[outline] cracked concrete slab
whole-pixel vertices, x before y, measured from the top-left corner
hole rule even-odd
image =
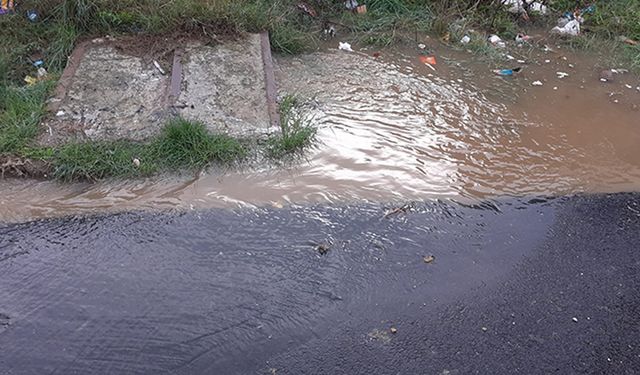
[[[264,134],[269,129],[269,114],[267,108],[266,86],[261,47],[260,35],[252,34],[243,39],[216,46],[190,45],[185,50],[181,91],[175,105],[180,115],[186,119],[204,122],[213,131],[223,131],[239,136],[252,136]]]
[[[82,43],[74,52],[59,82],[55,98],[50,100],[48,117],[43,123],[37,142],[42,145],[53,145],[76,141],[127,140],[144,141],[157,134],[171,117],[179,116],[204,123],[210,130],[245,137],[259,136],[269,132],[270,121],[269,102],[266,92],[265,66],[269,65],[263,55],[263,38],[257,33],[211,47],[194,41],[175,53],[172,66],[163,65],[164,75],[151,60],[127,54],[126,49],[116,48],[110,41],[88,42]],[[270,64],[270,53],[267,57]]]
[[[161,74],[153,64],[145,63],[141,58],[120,53],[110,45],[92,44],[87,48],[80,61],[74,74],[68,82],[60,82],[67,85],[64,97],[55,99],[50,106],[53,111],[45,122],[38,143],[50,145],[71,141],[128,139],[135,140],[143,140],[157,133],[168,117],[166,93],[169,81],[168,76]]]

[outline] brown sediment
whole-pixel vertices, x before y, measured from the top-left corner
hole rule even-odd
[[[11,155],[0,155],[0,177],[4,178],[13,177],[43,178],[47,178],[51,174],[52,168],[51,164],[45,161],[41,160],[25,158]]]

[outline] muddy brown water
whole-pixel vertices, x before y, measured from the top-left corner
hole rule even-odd
[[[215,171],[198,176],[158,177],[141,180],[68,185],[50,181],[0,180],[0,221],[19,221],[32,218],[113,210],[157,208],[178,209],[271,205],[280,206],[292,203],[374,201],[401,201],[436,198],[475,201],[501,196],[558,195],[586,192],[638,191],[640,185],[640,79],[629,73],[614,74],[614,82],[599,82],[598,72],[607,66],[600,65],[595,57],[570,52],[562,49],[525,56],[514,54],[517,59],[526,58],[525,70],[519,76],[504,78],[490,74],[493,67],[462,52],[439,48],[436,70],[432,70],[418,62],[416,49],[402,49],[381,52],[381,56],[374,59],[372,50],[361,50],[355,53],[331,50],[299,57],[277,57],[277,77],[281,91],[295,93],[310,99],[307,106],[318,127],[319,145],[308,153],[302,162],[286,167],[272,166],[239,170]],[[557,72],[569,73],[567,77],[559,78]],[[533,86],[532,81],[542,81],[542,86]]]

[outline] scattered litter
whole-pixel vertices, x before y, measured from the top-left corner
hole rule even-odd
[[[614,78],[614,73],[613,69],[608,69],[606,70],[602,70],[599,75],[600,81],[605,82],[612,81]]]
[[[543,51],[546,52],[556,52],[553,49],[546,45],[544,45]]]
[[[501,48],[505,48],[506,47],[506,43],[498,36],[494,34],[493,34],[488,37],[488,41],[494,46]]]
[[[627,84],[625,84],[625,87],[629,89],[633,89],[633,87],[631,85]]]
[[[353,52],[353,51],[350,44],[346,42],[339,42],[339,46],[338,49],[341,50],[347,51],[349,52]]]
[[[140,167],[140,163],[141,164],[139,159],[135,158],[133,159],[133,163],[136,167]]]
[[[569,74],[565,72],[556,72],[557,75],[559,79],[562,79],[568,76],[569,76]]]
[[[29,21],[33,22],[37,22],[39,18],[39,17],[38,13],[34,10],[29,10],[27,13],[27,17]]]
[[[507,55],[504,56],[509,60],[515,60],[515,57],[512,56],[507,54]]]
[[[360,14],[364,14],[367,13],[367,6],[365,5],[361,5],[356,7],[356,13]]]
[[[493,74],[494,73],[501,76],[511,76],[515,74],[513,73],[517,73],[521,72],[522,68],[523,67],[516,67],[518,68],[508,69],[501,69],[493,70]]]
[[[428,255],[430,256],[424,256],[423,259],[424,263],[430,264],[431,263],[435,260],[435,257],[432,255]]]
[[[392,327],[391,326],[390,331],[392,334],[396,334],[398,330],[396,329],[398,328]]]
[[[37,70],[37,75],[38,79],[40,79],[45,78],[48,74],[48,73],[45,68],[41,67],[40,66]]]
[[[543,84],[542,82],[538,80],[539,81],[534,81],[532,82],[532,86],[542,86]]]
[[[481,329],[483,332],[487,332],[488,328],[483,326]]]
[[[611,72],[615,74],[623,74],[628,72],[628,70],[626,69],[611,69]]]
[[[558,90],[558,88],[559,87],[555,86],[554,85],[553,90]]]
[[[351,11],[355,10],[358,6],[358,2],[355,0],[348,0],[344,2],[344,3],[347,9]]]
[[[521,44],[526,42],[530,40],[530,36],[520,33],[516,35],[515,40],[518,44]]]
[[[547,59],[543,62],[548,63],[552,62],[550,61],[552,60]]]
[[[24,80],[27,84],[28,85],[33,85],[37,83],[38,81],[38,79],[29,75],[25,76]]]
[[[420,58],[419,59],[422,63],[430,65],[436,65],[437,63],[435,56],[432,56],[422,55],[418,57]]]
[[[575,68],[574,64],[569,64],[567,65],[571,68]]]
[[[375,52],[371,55],[375,58],[379,58],[381,56],[380,52]]]
[[[516,59],[517,63],[521,64],[525,64],[526,62],[527,61],[523,60],[518,59],[517,61]]]
[[[154,60],[153,63],[157,70],[163,75],[167,74],[165,72],[157,61]]]
[[[640,42],[637,41],[632,39],[625,36],[619,36],[617,39],[622,42],[633,46],[640,44]]]
[[[460,43],[465,45],[469,43],[471,40],[471,39],[468,35],[464,35],[460,41]]]
[[[0,15],[7,14],[13,12],[14,8],[14,1],[12,0],[1,0],[0,7]]]
[[[547,13],[547,7],[541,2],[529,0],[521,1],[523,0],[502,0],[502,4],[509,7],[507,11],[514,14],[522,14],[526,18],[528,18],[528,11],[535,12],[544,15]]]
[[[573,317],[572,320],[574,322],[578,322],[578,318],[577,317]]]
[[[565,36],[578,36],[580,33],[580,24],[579,20],[575,19],[568,22],[562,26],[559,25],[552,28],[550,32],[553,34],[557,34]]]
[[[317,15],[317,13],[313,7],[312,7],[308,4],[304,2],[301,2],[297,4],[297,8],[312,17],[316,17]]]
[[[65,112],[61,110],[59,110],[56,114],[57,117],[61,117],[65,115]]]
[[[420,43],[419,45],[418,43],[418,48],[422,50],[424,50],[426,47],[426,45],[422,43]]]
[[[336,29],[334,25],[328,25],[324,30],[324,34],[330,37],[331,38],[335,37],[336,33]]]

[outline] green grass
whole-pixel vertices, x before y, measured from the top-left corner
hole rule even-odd
[[[292,95],[287,95],[282,100],[279,108],[281,133],[270,138],[268,144],[268,150],[271,157],[279,158],[300,152],[312,144],[316,134],[316,128],[312,126],[312,119],[300,107],[298,98]]]
[[[20,87],[0,85],[3,94],[0,98],[0,154],[11,153],[17,152],[28,144],[37,135],[39,123],[45,113],[45,102],[48,93],[52,85],[52,81],[44,81],[31,86],[26,86]]]
[[[98,180],[108,177],[134,177],[147,176],[161,171],[201,169],[212,163],[229,163],[240,160],[246,155],[246,150],[240,141],[229,136],[209,133],[203,123],[193,122],[178,118],[171,121],[164,127],[160,135],[148,143],[125,141],[78,143],[64,145],[54,150],[48,149],[30,149],[31,156],[48,161],[52,164],[54,177],[63,180]]]

